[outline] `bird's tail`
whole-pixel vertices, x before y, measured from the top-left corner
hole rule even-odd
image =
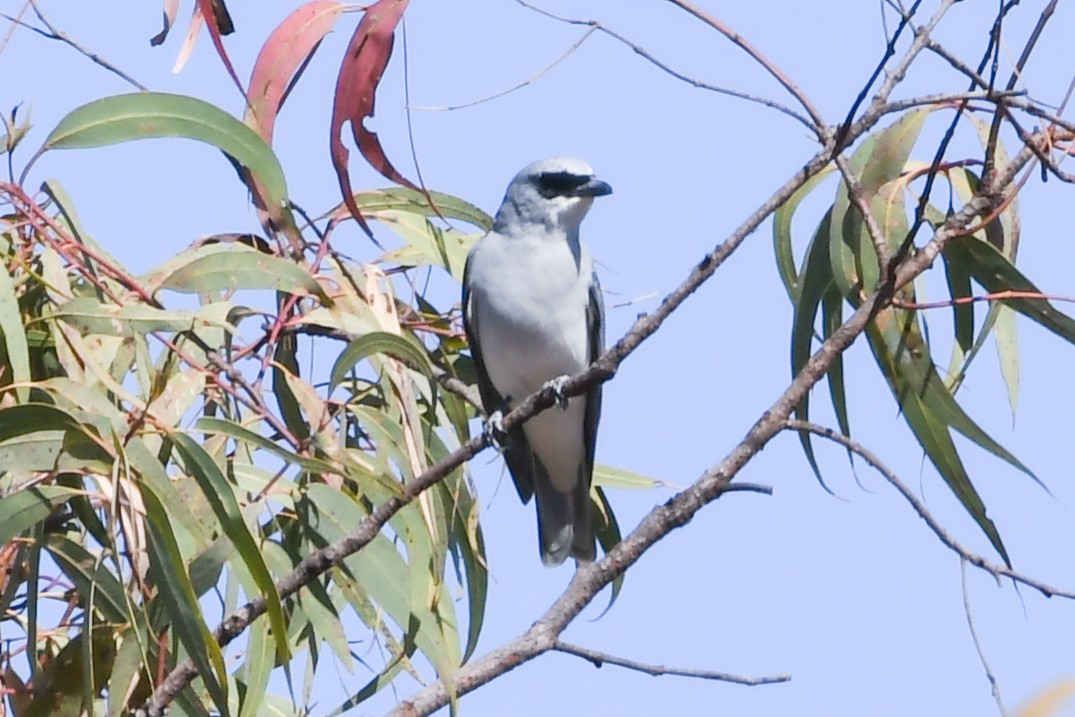
[[[582,562],[592,562],[596,556],[595,537],[589,491],[590,481],[580,476],[574,489],[568,493],[563,493],[555,489],[545,476],[535,482],[539,536],[542,562],[547,566],[552,567],[563,563],[569,555]]]

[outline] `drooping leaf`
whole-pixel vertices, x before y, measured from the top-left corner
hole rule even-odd
[[[220,245],[220,250],[199,258],[177,269],[163,281],[162,287],[188,293],[245,289],[273,289],[294,293],[302,293],[316,296],[327,305],[331,305],[331,300],[320,285],[307,270],[290,261],[239,245]]]
[[[998,307],[997,319],[994,331],[994,335],[1002,377],[1005,383],[1010,410],[1014,421],[1016,411],[1018,403],[1019,383],[1019,355],[1015,312],[1008,306],[1002,305]]]
[[[288,655],[287,630],[282,607],[273,579],[266,566],[260,550],[245,522],[232,487],[211,457],[207,454],[202,446],[183,433],[173,433],[170,438],[182,456],[188,472],[197,482],[213,510],[222,529],[232,542],[264,597],[269,620],[277,648],[278,659],[285,661]]]
[[[270,148],[258,134],[240,121],[211,104],[192,97],[158,92],[139,92],[103,98],[79,107],[64,117],[47,138],[38,154],[48,150],[94,147],[147,138],[182,137],[207,143],[217,148],[251,171],[265,189],[267,203],[277,207],[283,206],[287,199],[286,181],[280,164]]]
[[[606,554],[614,548],[622,539],[621,531],[613,511],[602,488],[598,486],[592,486],[590,495],[593,512],[596,519],[595,532],[598,541]],[[617,599],[622,589],[625,573],[621,573],[612,582],[609,602],[605,609],[606,613],[611,608]]]
[[[143,499],[146,511],[146,525],[149,533],[150,573],[154,576],[159,598],[163,604],[176,635],[193,661],[217,709],[223,714],[228,714],[227,674],[221,649],[210,633],[191,582],[165,506],[152,490],[143,490]]]
[[[334,364],[331,374],[330,391],[340,384],[354,365],[366,357],[376,354],[387,354],[402,361],[412,368],[429,377],[433,376],[433,367],[425,350],[415,341],[404,336],[385,332],[371,332],[352,341],[339,356]]]
[[[1002,298],[1007,291],[1012,298],[1004,298],[1004,303],[1070,343],[1075,343],[1075,320],[1055,308],[1046,298],[1029,298],[1041,294],[1040,290],[992,245],[972,237],[959,237],[949,242],[945,248],[945,255],[965,268],[975,280],[988,292]]]
[[[275,28],[262,47],[255,62],[249,84],[246,123],[257,131],[266,142],[271,145],[276,118],[290,90],[305,68],[327,33],[331,31],[346,6],[335,0],[312,0],[297,8]]]
[[[799,278],[795,263],[791,230],[794,214],[803,200],[815,189],[817,185],[836,170],[830,166],[808,180],[783,204],[775,212],[773,218],[773,233],[774,251],[781,280],[792,302],[796,303],[799,287]]]
[[[442,217],[446,219],[455,219],[466,222],[487,233],[492,227],[493,218],[474,205],[456,196],[436,191],[426,193],[405,187],[390,187],[382,189],[364,191],[355,194],[353,198],[357,206],[365,213],[375,213],[383,211],[399,211],[426,217]],[[341,203],[325,215],[339,221],[346,217],[348,213],[346,205]]]
[[[830,253],[828,247],[831,237],[831,209],[822,219],[808,247],[802,270],[799,278],[791,342],[791,372],[796,377],[809,359],[815,331],[814,326],[818,310],[826,294],[836,290],[829,263]],[[819,483],[824,484],[813,450],[813,445],[808,432],[799,431],[799,439],[809,464]],[[809,394],[806,394],[795,409],[795,417],[804,421],[809,420]]]
[[[243,93],[243,87],[223,45],[222,36],[234,32],[234,27],[229,13],[223,0],[196,0],[199,9],[204,19],[214,46],[229,75],[238,89]]]
[[[337,79],[330,132],[330,152],[344,201],[354,218],[371,237],[371,232],[354,200],[348,169],[349,153],[342,141],[341,133],[345,123],[350,123],[352,137],[366,161],[389,180],[413,189],[418,189],[397,171],[388,159],[376,135],[364,126],[365,118],[373,116],[376,91],[391,54],[394,42],[394,32],[410,0],[378,0],[368,7],[349,44]]]
[[[22,489],[4,498],[0,503],[0,545],[5,545],[22,533],[45,519],[58,507],[74,496],[83,493],[75,489],[51,485],[43,485]]]
[[[10,375],[3,378],[16,384],[15,392],[19,402],[24,404],[29,398],[29,389],[28,382],[32,379],[28,343],[16,292],[15,284],[7,269],[6,262],[0,262],[0,332],[3,338],[7,365]]]

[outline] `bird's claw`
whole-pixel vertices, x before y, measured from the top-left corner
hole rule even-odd
[[[502,445],[506,437],[506,433],[503,426],[503,411],[497,410],[488,416],[485,423],[485,430],[494,444],[498,446]]]
[[[553,391],[555,400],[558,407],[562,410],[566,411],[569,404],[568,398],[564,395],[563,390],[564,386],[571,377],[567,375],[562,375],[548,381],[543,385],[543,389],[550,389]]]

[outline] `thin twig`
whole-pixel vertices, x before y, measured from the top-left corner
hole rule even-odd
[[[900,300],[894,300],[892,305],[896,308],[908,310],[924,310],[942,308],[981,302],[991,302],[1021,299],[1027,300],[1054,301],[1075,303],[1075,297],[1071,296],[1056,295],[1030,291],[1007,290],[980,295],[959,297],[948,300],[932,302],[907,302]]]
[[[758,677],[748,677],[723,672],[685,668],[674,668],[635,661],[557,640],[551,650],[577,656],[590,662],[598,669],[606,664],[614,665],[653,676],[670,675],[726,682],[751,686],[789,682],[792,676],[786,674]]]
[[[415,111],[438,112],[453,111],[471,107],[494,100],[526,87],[536,81],[570,56],[592,35],[600,28],[591,25],[576,42],[550,63],[530,76],[510,87],[480,98],[452,105],[440,106],[415,106],[408,104],[406,109]]]
[[[656,57],[641,46],[596,20],[571,18],[558,15],[522,0],[515,0],[521,5],[542,15],[567,24],[590,27],[590,32],[599,31],[626,46],[658,68],[673,77],[694,87],[733,97],[768,107],[788,116],[801,123],[813,132],[815,128],[810,119],[787,106],[770,99],[733,89],[715,85],[687,76]],[[556,64],[557,60],[548,69]]]
[[[1055,596],[1075,600],[1075,592],[1057,588],[1017,572],[1005,566],[998,565],[969,550],[953,538],[929,511],[919,497],[901,481],[899,477],[868,449],[846,436],[832,429],[812,423],[795,419],[788,419],[785,423],[786,429],[803,432],[807,432],[831,440],[858,455],[883,476],[901,495],[943,544],[958,555],[963,560],[983,570],[996,578],[1007,578],[1036,590],[1047,597]]]
[[[1008,717],[1000,692],[999,684],[990,666],[985,654],[984,649],[978,635],[973,617],[967,581],[967,569],[968,561],[964,558],[961,562],[961,585],[964,610],[971,637],[981,664],[985,672],[987,679],[990,684],[992,695],[996,703],[1001,717]]]
[[[715,17],[685,0],[667,0],[723,35],[734,44],[739,47],[766,70],[778,83],[802,105],[812,121],[812,129],[823,143],[830,139],[831,133],[823,117],[806,95],[791,81],[789,77],[743,37]]]
[[[83,46],[66,34],[55,27],[41,11],[37,5],[37,0],[29,0],[30,4],[41,23],[46,27],[49,32],[45,32],[39,29],[12,18],[6,18],[47,38],[56,40],[68,45],[95,63],[116,75],[140,90],[147,91],[148,87],[139,82],[124,71],[106,60],[99,55]]]

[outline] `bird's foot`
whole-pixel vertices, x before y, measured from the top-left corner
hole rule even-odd
[[[488,416],[485,422],[485,429],[491,440],[495,446],[500,447],[504,444],[504,440],[507,436],[503,426],[503,411],[497,410]]]
[[[543,385],[543,389],[550,389],[553,391],[556,403],[559,408],[566,411],[569,404],[568,399],[563,393],[563,387],[571,377],[567,375],[562,375],[548,381]]]

